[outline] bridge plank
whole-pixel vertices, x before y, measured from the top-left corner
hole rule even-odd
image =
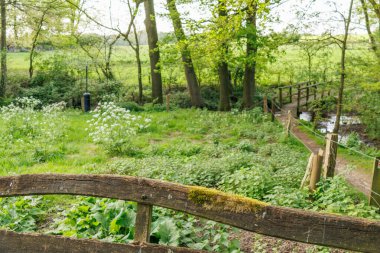
[[[379,252],[380,222],[376,221],[319,213],[287,208],[271,206],[255,200],[226,194],[218,191],[141,178],[105,175],[61,175],[49,174],[45,175],[25,175],[0,178],[0,197],[15,196],[56,194],[79,195],[110,198],[133,201],[144,204],[159,206],[188,213],[194,215],[237,227],[249,231],[280,238],[307,243],[365,252]]]
[[[111,243],[94,240],[88,240],[68,238],[58,236],[54,236],[35,234],[21,234],[8,231],[0,230],[0,252],[5,253],[134,253],[138,252],[143,253],[166,253],[170,252],[175,253],[201,253],[206,251],[193,250],[186,248],[179,248],[150,244],[125,244]]]

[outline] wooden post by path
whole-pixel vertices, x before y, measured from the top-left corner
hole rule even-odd
[[[373,171],[373,176],[371,189],[370,198],[369,203],[370,201],[370,205],[380,208],[380,157],[377,157],[374,162]]]
[[[166,110],[169,111],[170,111],[170,94],[167,94],[166,97]]]
[[[290,109],[288,112],[288,119],[286,128],[287,132],[287,137],[289,137],[291,129],[292,119],[292,115]]]
[[[147,205],[138,203],[137,210],[136,220],[135,225],[135,233],[134,240],[135,242],[144,243],[149,243],[150,236],[150,232],[152,215],[152,211],[153,207],[151,205]]]
[[[268,101],[267,96],[264,96],[263,99],[263,109],[264,113],[268,113]]]
[[[306,169],[305,174],[301,183],[301,189],[305,187],[309,182],[310,181],[310,177],[312,166],[314,156],[313,152],[309,157],[308,162]]]
[[[323,157],[323,151],[321,148],[318,153],[319,154],[314,154],[313,158],[311,174],[310,182],[309,187],[310,191],[315,191],[317,187],[318,182],[319,182],[321,177],[321,173]]]
[[[317,98],[317,91],[318,87],[316,85],[314,88],[314,100],[318,99]]]
[[[271,108],[271,121],[274,122],[275,118],[275,98],[272,99]]]
[[[307,86],[306,91],[306,109],[308,109],[308,103],[310,94],[310,90],[309,86]]]
[[[283,103],[283,92],[282,88],[279,88],[279,106],[282,107]]]
[[[293,95],[292,93],[293,89],[291,85],[289,88],[289,93],[290,103],[294,102],[293,101],[293,97],[292,99]]]
[[[338,147],[338,135],[336,134],[328,134],[326,137],[326,145],[325,152],[326,150],[323,166],[323,170],[324,178],[330,177],[334,177],[335,171],[336,162]]]
[[[301,93],[301,89],[300,85],[298,85],[297,98],[297,118],[299,118],[301,112],[300,111],[300,107]]]

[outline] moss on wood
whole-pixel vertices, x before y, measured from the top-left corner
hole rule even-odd
[[[189,200],[190,200],[196,204],[200,205],[209,210],[224,211],[230,211],[234,213],[246,213],[253,212],[255,213],[260,211],[269,204],[253,199],[235,195],[224,193],[220,191],[212,189],[201,187],[191,186],[188,196]]]

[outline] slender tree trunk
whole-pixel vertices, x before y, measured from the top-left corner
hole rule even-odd
[[[181,23],[181,18],[176,6],[176,0],[167,0],[167,4],[177,40],[181,45],[181,51],[182,61],[184,65],[185,73],[186,78],[191,99],[192,106],[197,107],[201,107],[203,104],[202,100],[197,76],[195,72],[190,50],[189,49],[186,40],[187,39]]]
[[[250,6],[247,12],[247,27],[248,31],[247,36],[246,57],[247,62],[246,62],[244,79],[243,88],[243,99],[244,107],[248,109],[253,108],[253,99],[255,94],[256,86],[256,56],[258,51],[257,38],[257,4],[253,4],[253,6]]]
[[[43,13],[39,21],[36,32],[35,36],[33,38],[31,51],[29,57],[29,77],[30,79],[33,77],[34,71],[34,62],[35,52],[37,45],[38,39],[41,32],[44,20],[47,13],[47,8]]]
[[[380,53],[379,53],[375,37],[371,30],[371,26],[368,12],[368,8],[367,4],[365,0],[360,0],[362,7],[365,20],[366,28],[371,44],[371,47],[377,57],[377,58],[380,62]]]
[[[222,55],[221,60],[218,67],[218,72],[220,84],[220,93],[219,110],[222,111],[227,111],[231,110],[229,89],[231,85],[230,82],[228,64],[225,59],[225,57],[228,53],[228,46],[226,42],[223,42],[221,45]],[[227,14],[225,2],[224,0],[218,0],[218,5],[219,17],[223,19],[227,18]]]
[[[6,21],[6,5],[5,0],[0,0],[1,10],[1,41],[0,45],[1,49],[1,68],[0,89],[0,97],[5,97],[6,84],[7,78],[7,54],[6,33],[6,28],[7,30]]]
[[[333,131],[333,133],[338,134],[340,127],[340,120],[342,112],[343,106],[344,89],[345,85],[346,69],[345,63],[346,65],[346,58],[347,44],[349,33],[353,8],[353,4],[354,0],[351,0],[348,16],[346,20],[345,21],[345,32],[341,47],[342,52],[341,55],[341,70],[340,83],[337,108],[336,119]]]
[[[137,30],[135,25],[133,23],[133,28],[136,44],[135,51],[135,55],[137,64],[138,74],[138,80],[139,98],[139,104],[142,105],[143,103],[143,91],[142,72],[142,65],[140,53],[140,48],[138,35]]]
[[[152,90],[152,97],[153,101],[162,104],[163,102],[163,97],[162,80],[160,62],[160,53],[158,43],[158,39],[157,26],[155,16],[154,4],[153,0],[144,0],[145,16],[146,14],[145,24],[148,38],[149,52],[151,70]]]

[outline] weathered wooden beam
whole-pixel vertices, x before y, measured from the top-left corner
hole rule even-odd
[[[310,181],[310,177],[311,173],[313,160],[314,156],[313,152],[309,157],[308,162],[306,169],[305,174],[301,182],[301,186],[300,187],[301,189],[305,187],[309,182]]]
[[[301,113],[300,111],[301,95],[301,91],[300,86],[298,86],[297,91],[297,117],[298,119]]]
[[[177,184],[141,178],[121,176],[103,175],[78,175],[49,174],[45,175],[26,175],[6,177],[0,177],[0,197],[59,194],[101,197],[133,201],[140,203],[172,209],[208,219],[249,231],[270,236],[302,242],[365,252],[379,252],[380,222],[376,221],[300,210],[295,209],[271,206],[265,203],[251,199],[223,193],[219,191],[198,187],[185,186]]]
[[[373,171],[373,176],[371,189],[370,198],[370,204],[379,208],[380,208],[380,157],[378,157],[374,160]]]
[[[323,172],[324,178],[330,177],[334,177],[335,173],[336,161],[338,149],[338,134],[328,134],[326,137],[326,142],[325,155],[323,165]]]
[[[313,156],[312,168],[311,173],[309,189],[312,191],[315,191],[318,183],[320,181],[321,175],[322,165],[323,157],[323,153],[324,153],[322,149],[320,149],[318,153]]]
[[[263,109],[264,113],[268,113],[268,100],[267,96],[264,96],[263,99]]]
[[[111,243],[94,240],[88,240],[68,238],[57,236],[53,236],[37,234],[21,234],[8,231],[0,230],[0,252],[3,253],[134,253],[138,252],[145,253],[166,253],[170,252],[177,253],[200,253],[206,251],[195,250],[184,248],[178,248],[166,246],[150,244],[125,244]]]
[[[135,234],[134,241],[142,243],[146,243],[149,242],[150,237],[150,233],[152,214],[153,205],[147,205],[138,203],[137,207],[137,211],[135,227]]]

